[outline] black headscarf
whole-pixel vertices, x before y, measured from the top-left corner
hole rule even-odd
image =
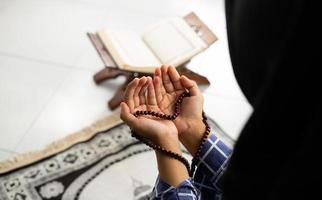
[[[315,195],[320,199],[322,191],[322,168],[321,164],[322,156],[321,124],[322,110],[321,102],[322,85],[321,58],[321,22],[318,16],[321,8],[313,0],[226,0],[226,9],[227,28],[230,52],[233,67],[236,78],[242,90],[255,110],[243,130],[235,146],[233,154],[223,180],[224,199],[309,199]]]

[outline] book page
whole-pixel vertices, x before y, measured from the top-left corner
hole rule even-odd
[[[203,50],[207,48],[207,45],[193,30],[182,18],[176,17],[164,21],[152,27],[148,30],[143,33],[142,37],[145,42],[163,64],[171,64],[175,66],[178,66],[189,60],[190,58]]]
[[[124,30],[109,30],[105,29],[105,30],[98,32],[99,36],[106,47],[119,67],[128,67],[132,66],[139,67],[155,67],[160,65],[162,63],[155,56],[147,46],[142,39],[138,34],[132,31]]]

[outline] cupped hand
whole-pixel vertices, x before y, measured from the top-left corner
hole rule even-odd
[[[155,69],[155,75],[153,80],[155,91],[157,104],[159,108],[163,113],[168,114],[174,114],[174,105],[177,99],[182,92],[188,90],[190,94],[190,97],[185,97],[182,102],[180,110],[180,114],[174,121],[175,126],[177,127],[180,140],[193,156],[198,147],[201,139],[205,130],[205,126],[202,121],[203,101],[204,103],[203,97],[196,83],[184,76],[180,76],[176,69],[172,66],[166,65],[161,66],[163,67]]]
[[[125,93],[124,100],[121,104],[121,119],[134,131],[141,136],[150,140],[154,143],[162,146],[170,150],[173,149],[177,149],[179,142],[178,137],[178,133],[177,129],[175,125],[172,121],[159,119],[151,116],[144,116],[135,117],[134,114],[137,111],[153,111],[163,113],[163,112],[159,107],[157,103],[154,86],[151,77],[143,77],[139,79],[137,77],[131,82],[128,85]]]
[[[181,155],[182,153],[180,148],[177,129],[173,122],[169,120],[165,120],[149,116],[142,115],[144,116],[135,117],[134,114],[137,111],[152,111],[165,114],[159,107],[157,103],[154,87],[151,77],[143,77],[139,79],[135,79],[131,82],[129,84],[126,90],[124,102],[121,103],[121,119],[130,126],[131,129],[141,136],[166,149]],[[173,186],[176,187],[184,180],[188,179],[188,172],[185,165],[177,160],[164,154],[160,151],[156,151],[156,154],[160,179]]]

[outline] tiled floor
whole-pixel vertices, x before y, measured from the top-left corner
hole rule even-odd
[[[220,39],[205,52],[192,60],[189,67],[200,73],[208,76],[212,84],[203,91],[206,98],[205,109],[233,138],[237,137],[245,121],[252,110],[242,94],[234,78],[229,58],[227,41],[223,0],[205,0],[201,1],[187,0],[121,0],[117,1],[109,0],[0,0],[0,129],[0,159],[7,159],[11,155],[41,148],[46,144],[56,139],[78,130],[90,124],[96,120],[111,113],[106,106],[106,101],[112,96],[113,92],[122,81],[122,78],[96,86],[92,80],[92,75],[104,66],[86,36],[86,31],[94,31],[104,27],[132,29],[139,32],[149,25],[165,17],[182,15],[194,10],[212,29]]]

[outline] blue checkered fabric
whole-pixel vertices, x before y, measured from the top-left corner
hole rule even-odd
[[[213,133],[206,141],[204,146],[201,152],[201,158],[197,165],[197,168],[194,177],[184,180],[181,184],[176,187],[171,186],[158,177],[150,198],[152,200],[193,200],[222,199],[221,180],[222,174],[224,173],[231,154],[233,151],[214,135]]]

